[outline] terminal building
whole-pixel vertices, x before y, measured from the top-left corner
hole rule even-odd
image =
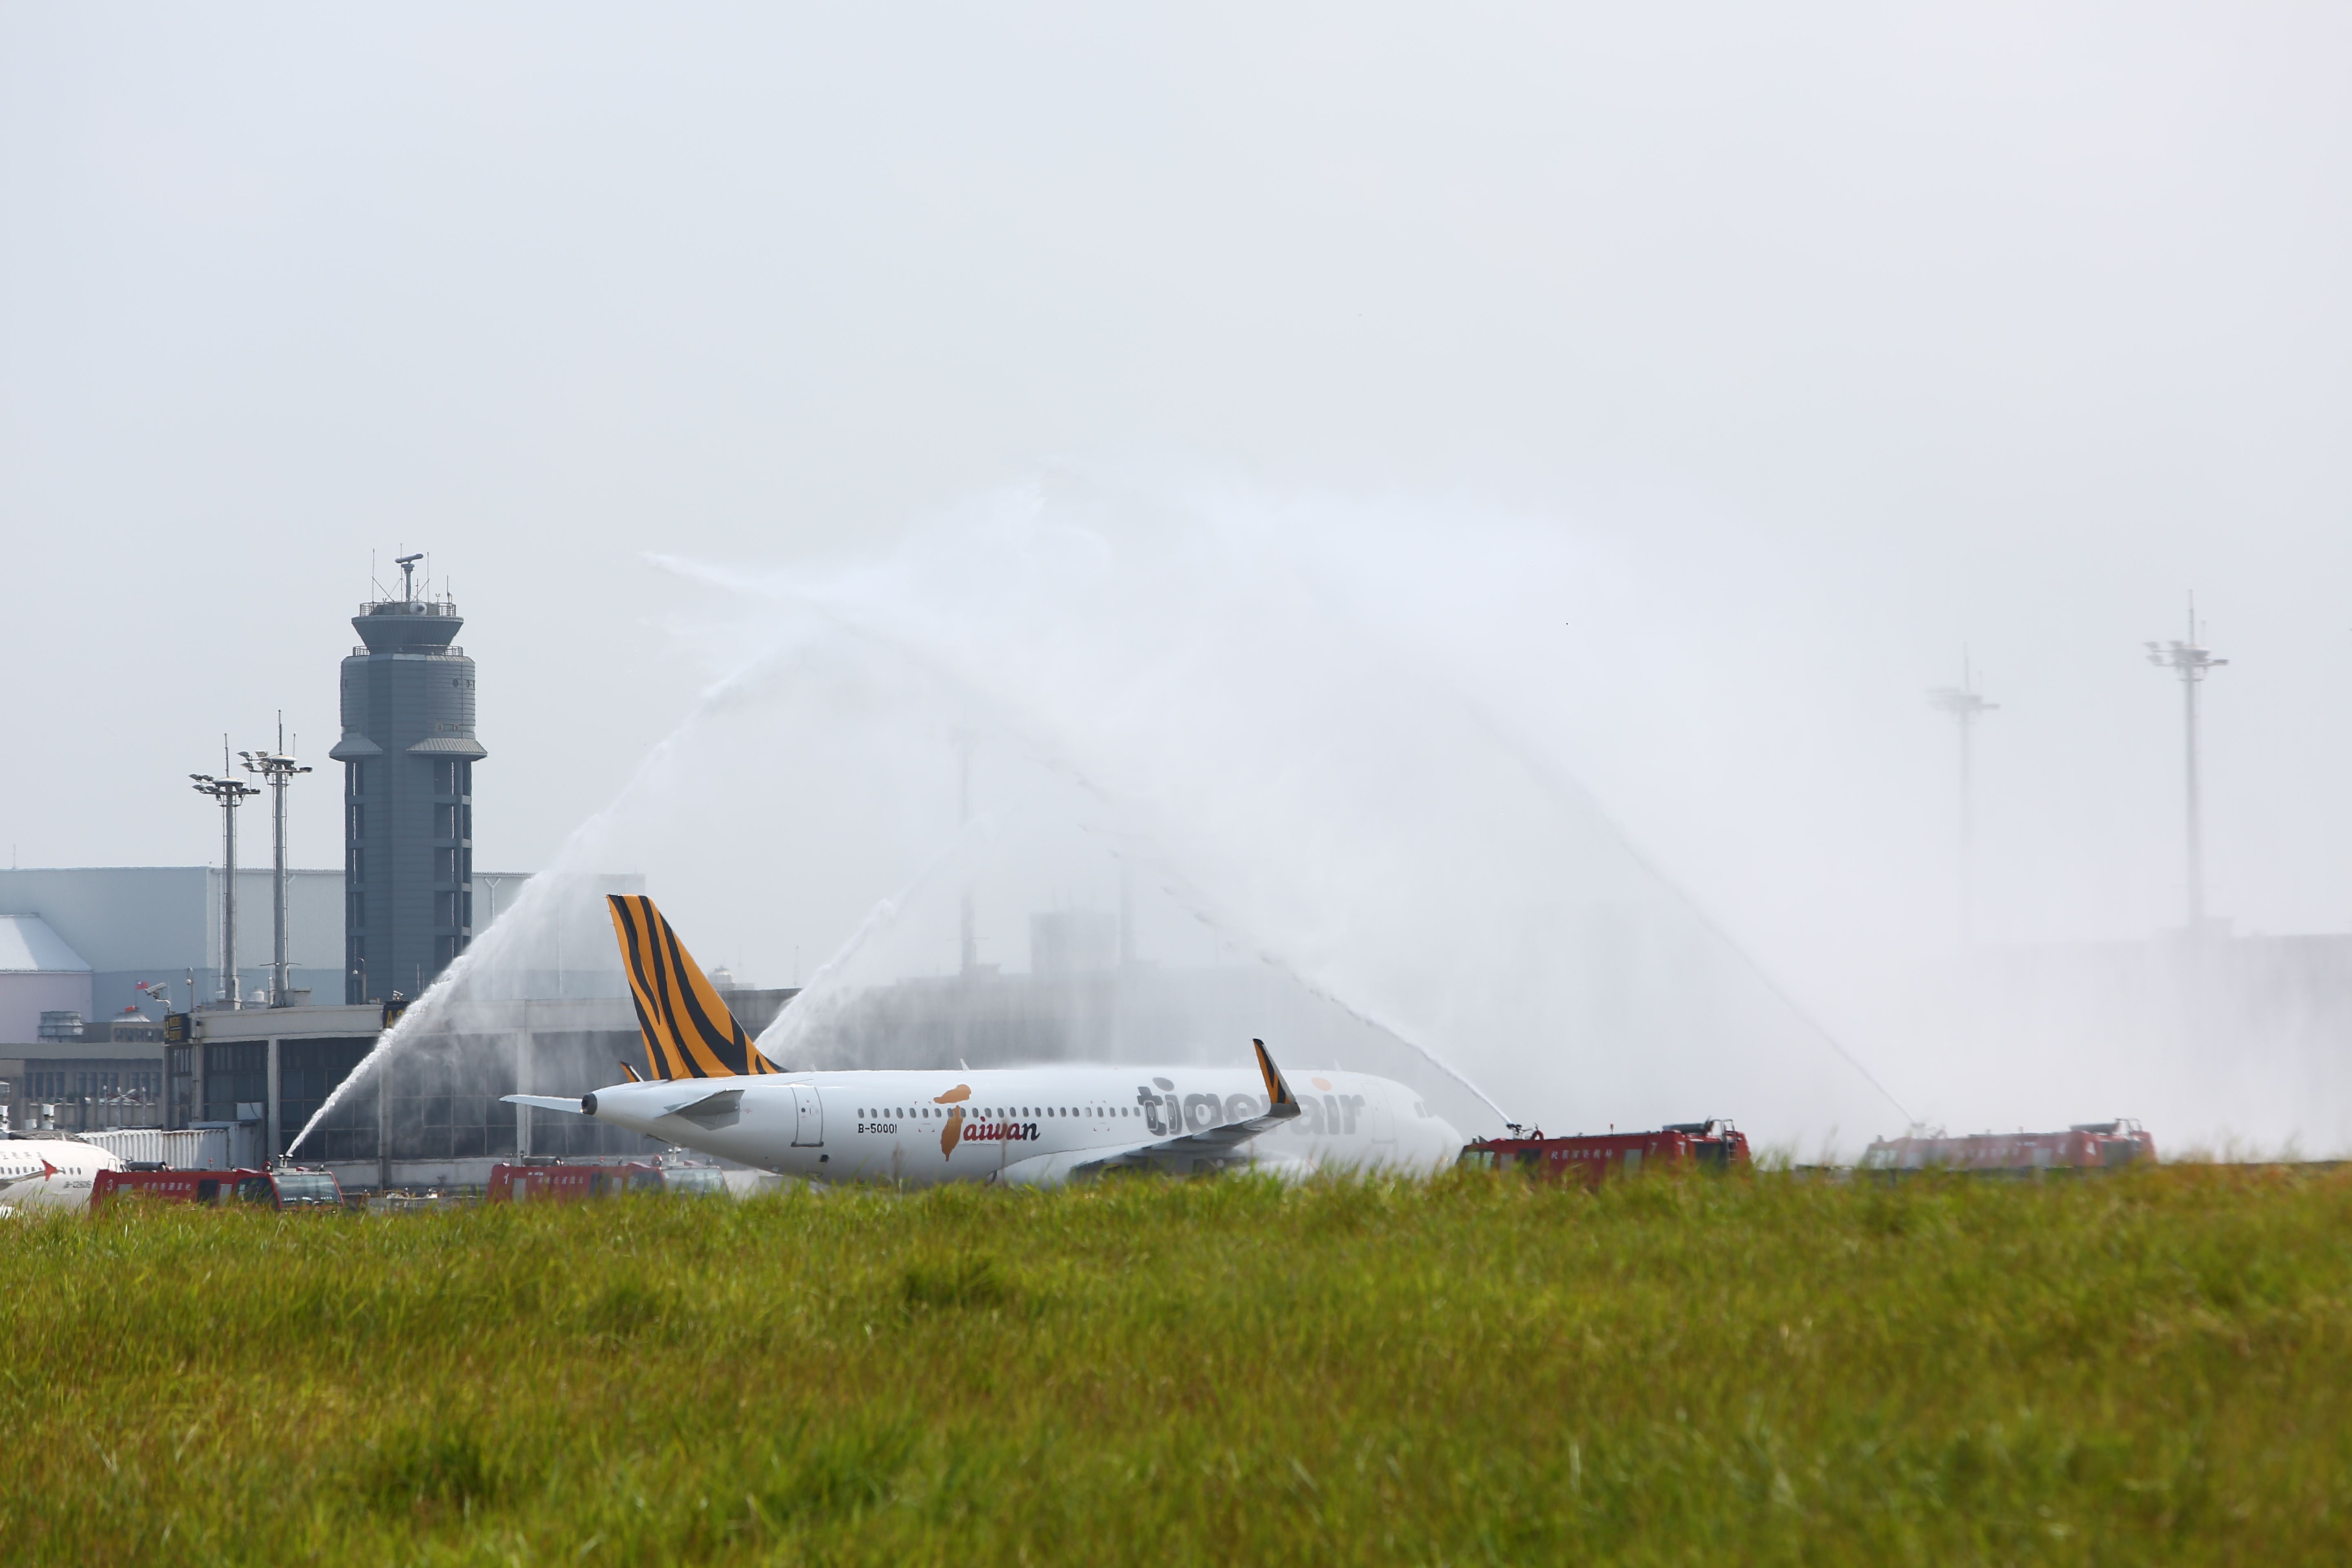
[[[643,1065],[645,1054],[632,1003],[624,996],[588,996],[465,1003],[452,1008],[443,1031],[408,1038],[385,1064],[363,1078],[298,1149],[293,1142],[374,1045],[396,1011],[383,1003],[211,1012],[187,1020],[194,1037],[163,1047],[173,1127],[248,1126],[259,1158],[284,1153],[333,1169],[346,1189],[479,1185],[497,1161],[536,1155],[572,1157],[656,1152],[663,1145],[588,1119],[505,1104],[508,1094],[581,1095],[617,1080],[623,1059]],[[748,1029],[772,1022],[793,993],[737,989],[721,994]]]
[[[464,624],[450,598],[416,595],[406,563],[400,593],[364,604],[352,622],[362,640],[341,667],[340,789],[294,784],[290,809],[339,813],[344,865],[287,870],[289,1005],[272,1005],[274,868],[247,859],[236,874],[235,931],[224,931],[226,877],[210,867],[114,867],[0,870],[0,1108],[11,1129],[101,1135],[126,1127],[215,1135],[203,1145],[253,1163],[287,1153],[332,1165],[348,1188],[479,1184],[499,1158],[644,1152],[646,1141],[583,1119],[517,1110],[499,1098],[516,1092],[581,1094],[615,1080],[623,1059],[643,1061],[635,1016],[611,954],[582,955],[583,967],[522,975],[523,996],[455,1008],[446,1032],[411,1041],[383,1071],[364,1077],[299,1151],[291,1144],[399,1016],[522,890],[530,876],[474,869],[472,767],[488,754],[476,735],[476,666],[454,639]],[[790,994],[732,989],[725,994],[748,1027],[765,1026]],[[644,890],[640,876],[584,878],[581,898]],[[181,776],[158,773],[157,788],[181,797]]]
[[[425,989],[529,879],[524,874],[476,874],[472,864],[471,768],[488,753],[474,736],[475,666],[453,640],[463,623],[450,601],[414,594],[413,563],[404,563],[401,593],[362,605],[352,623],[362,639],[341,668],[341,798],[297,784],[291,809],[337,811],[346,852],[340,868],[287,868],[289,995],[270,1006],[275,868],[247,862],[236,873],[234,931],[227,930],[225,873],[208,867],[115,867],[0,870],[0,1100],[13,1127],[79,1131],[130,1125],[250,1128],[256,1155],[278,1152],[373,1045],[390,1013]],[[410,1128],[428,1155],[467,1144],[487,1148],[501,1110],[424,1093],[394,1096],[415,1101],[389,1142],[367,1128],[366,1158],[398,1155]],[[184,788],[175,773],[157,788]],[[477,910],[478,879],[489,897]]]
[[[157,1020],[168,1010],[189,1010],[226,994],[221,927],[224,876],[217,867],[0,868],[0,921],[17,933],[0,931],[0,1040],[32,1038],[18,1025],[33,1012],[70,1008],[92,1022],[142,1012]],[[288,878],[290,985],[324,1000],[342,995],[342,871],[290,868]],[[271,960],[272,870],[266,865],[241,866],[236,875],[236,991],[247,1005],[267,1005]],[[59,997],[57,983],[20,979],[12,952],[79,970],[81,979],[66,983],[77,999],[33,1002],[31,993]],[[175,778],[158,781],[158,789],[185,789]]]
[[[224,1008],[223,873],[208,866],[0,868],[0,1078],[9,1088],[0,1098],[12,1128],[38,1127],[37,1104],[57,1104],[60,1129],[200,1121],[223,1119],[162,1089],[163,1026],[167,1014],[193,1015],[198,1021],[306,1011],[269,1008],[273,872],[267,865],[237,870],[235,986],[241,1007]],[[337,1002],[344,994],[344,879],[341,869],[289,868],[289,984],[297,1001]],[[500,907],[520,894],[527,874],[493,873],[477,879],[495,890]],[[125,1099],[122,1086],[136,1083],[140,1098]],[[157,787],[179,791],[182,782],[173,777]]]

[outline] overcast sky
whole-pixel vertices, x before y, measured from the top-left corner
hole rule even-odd
[[[2192,586],[2229,668],[2210,693],[2214,907],[2247,930],[2352,930],[2352,457],[2350,11],[2279,5],[608,6],[562,5],[0,7],[0,531],[5,533],[5,835],[22,865],[204,863],[216,855],[216,816],[184,782],[285,715],[312,757],[333,741],[336,672],[373,559],[422,547],[453,586],[481,673],[480,864],[541,866],[689,707],[715,671],[677,635],[709,592],[648,562],[649,551],[760,570],[877,557],[934,516],[1077,463],[1361,506],[1418,545],[1467,636],[1494,552],[1448,552],[1462,519],[1503,520],[1611,563],[1609,616],[1593,579],[1559,581],[1555,609],[1514,584],[1531,681],[1578,692],[1591,728],[1559,743],[1643,848],[1761,942],[1790,909],[1866,886],[1801,868],[1869,861],[1883,833],[1912,867],[1950,824],[1949,735],[1923,700],[1970,645],[1996,701],[1982,751],[1989,920],[2021,936],[2139,935],[2179,918],[2178,689],[2138,660],[2140,639],[2178,636]],[[1690,629],[1685,668],[1585,633],[1633,615]],[[295,822],[298,862],[341,861],[324,784]]]

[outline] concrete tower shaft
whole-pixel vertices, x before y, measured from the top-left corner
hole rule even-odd
[[[467,946],[472,934],[471,767],[488,754],[475,738],[476,665],[453,640],[463,623],[452,600],[401,597],[366,604],[352,623],[363,641],[341,665],[341,738],[329,756],[345,764],[347,1002],[416,996]]]

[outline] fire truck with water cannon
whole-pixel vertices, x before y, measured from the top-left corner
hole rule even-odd
[[[1666,1125],[1654,1131],[1549,1138],[1539,1130],[1507,1123],[1509,1137],[1476,1140],[1465,1147],[1457,1163],[1465,1168],[1500,1172],[1516,1171],[1541,1180],[1576,1180],[1592,1189],[1606,1180],[1658,1169],[1691,1169],[1717,1172],[1750,1163],[1748,1139],[1727,1119],[1711,1120]]]
[[[100,1171],[94,1179],[90,1201],[93,1210],[117,1195],[148,1201],[215,1205],[243,1204],[286,1211],[340,1210],[344,1197],[335,1175],[326,1170],[279,1163],[267,1170],[172,1170],[154,1163],[133,1163],[120,1170]]]
[[[2120,1118],[2108,1121],[2074,1124],[2063,1132],[1986,1132],[1954,1136],[1937,1129],[1916,1129],[1903,1137],[1874,1140],[1858,1163],[1863,1171],[1890,1173],[1935,1170],[2023,1176],[2044,1171],[2107,1170],[2157,1161],[2154,1140],[2137,1121]]]

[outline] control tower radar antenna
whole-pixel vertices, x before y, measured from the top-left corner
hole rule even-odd
[[[397,557],[395,563],[401,567],[404,577],[404,602],[414,602],[413,576],[416,563],[425,558],[422,552]]]

